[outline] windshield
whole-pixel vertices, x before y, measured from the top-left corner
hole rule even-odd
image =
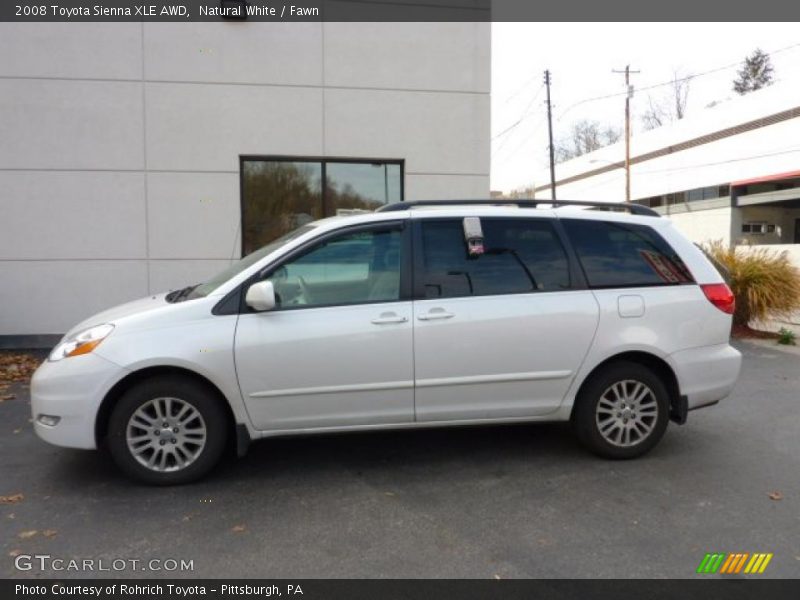
[[[311,230],[314,229],[315,225],[304,225],[290,232],[233,263],[227,268],[216,275],[207,281],[195,287],[188,296],[187,299],[207,296],[220,286],[232,278],[256,263],[264,257],[278,249],[285,244],[301,236]]]

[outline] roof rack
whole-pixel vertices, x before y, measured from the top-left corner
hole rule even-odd
[[[520,208],[536,208],[540,205],[549,205],[555,208],[566,206],[584,206],[600,210],[615,211],[627,211],[634,215],[660,217],[660,214],[651,208],[637,204],[587,201],[514,199],[506,200],[497,200],[470,199],[466,200],[423,200],[405,201],[388,204],[378,208],[376,212],[391,212],[400,211],[422,206],[458,206],[462,205],[479,206],[516,206]]]

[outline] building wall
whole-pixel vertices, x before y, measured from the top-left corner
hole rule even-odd
[[[727,245],[793,244],[795,219],[800,219],[800,209],[784,208],[777,206],[760,206],[730,207],[730,198],[726,197],[718,200],[697,202],[666,207],[660,207],[656,210],[673,222],[678,229],[692,241],[699,244],[711,241],[720,240]],[[742,233],[742,224],[748,222],[763,222],[776,225],[776,232],[757,235]],[[728,206],[711,206],[715,204]]]
[[[720,240],[727,245],[731,242],[731,214],[735,209],[728,207],[704,210],[699,213],[692,211],[671,214],[667,216],[680,231],[692,241],[699,244],[707,242]]]
[[[737,244],[761,245],[766,244],[792,244],[794,240],[795,219],[800,219],[800,209],[790,209],[777,206],[746,206],[739,209],[732,226],[734,238]],[[741,232],[741,225],[748,222],[763,222],[776,225],[776,232],[754,235]]]
[[[202,280],[238,257],[240,244],[239,154],[404,158],[406,199],[484,197],[489,193],[490,31],[489,23],[286,23],[222,22],[216,23],[0,23],[0,56],[15,58],[0,62],[0,245],[0,336],[61,333],[78,321],[110,305]]]

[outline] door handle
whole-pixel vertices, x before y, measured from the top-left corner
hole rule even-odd
[[[408,321],[407,317],[400,316],[394,313],[389,312],[383,313],[378,317],[371,320],[371,323],[377,325],[399,323],[404,323]]]
[[[454,317],[454,313],[447,312],[443,309],[433,309],[429,312],[418,316],[418,319],[423,321],[448,319]]]

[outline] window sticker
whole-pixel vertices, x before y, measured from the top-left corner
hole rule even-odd
[[[674,284],[686,281],[686,277],[680,273],[674,264],[664,256],[659,253],[647,250],[638,250],[642,257],[659,277],[665,282]]]

